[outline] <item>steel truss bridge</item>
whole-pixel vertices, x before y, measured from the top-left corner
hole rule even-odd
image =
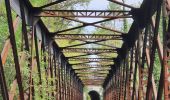
[[[170,0],[144,0],[140,7],[136,8],[128,4],[123,3],[118,0],[107,0],[130,10],[71,10],[47,9],[54,5],[66,2],[69,0],[57,0],[38,7],[34,7],[29,0],[5,0],[6,14],[9,32],[9,37],[5,40],[1,54],[0,61],[0,78],[1,94],[4,100],[12,100],[16,97],[20,100],[24,100],[28,99],[30,100],[34,99],[36,86],[33,74],[37,73],[38,80],[37,78],[40,93],[40,97],[42,96],[41,91],[42,91],[44,82],[55,88],[47,94],[49,97],[53,97],[57,100],[83,100],[83,86],[90,85],[102,86],[104,90],[104,100],[163,100],[170,100],[170,67],[169,63],[170,59],[170,19],[169,15],[170,7]],[[78,26],[53,32],[49,31],[42,18],[61,18],[65,20],[80,23],[80,25]],[[107,27],[98,24],[108,21],[116,20],[117,19],[134,19],[128,32],[124,32],[120,30]],[[5,75],[4,67],[7,61],[10,51],[12,51],[16,76],[11,85],[11,87],[7,87],[7,81]],[[86,34],[88,33],[80,34],[74,33],[71,31],[82,28],[91,26],[109,31],[109,34]],[[26,61],[28,62],[27,67],[31,70],[27,73],[28,77],[28,88],[23,88],[23,79],[22,70],[25,65],[21,64]],[[16,31],[20,25],[21,25],[22,47],[17,47],[16,40]],[[102,18],[103,20],[91,23],[78,20],[78,18]],[[64,41],[77,41],[77,43],[64,46],[59,45]],[[160,69],[159,75],[159,79],[154,79],[154,71],[155,67]],[[88,48],[89,43],[95,45],[94,48]],[[159,61],[161,65],[157,65],[155,59]],[[51,77],[44,81],[42,77]],[[12,17],[12,13],[16,13],[16,17]],[[116,46],[117,41],[121,46]],[[160,33],[159,29],[160,25],[162,29]],[[21,54],[17,51],[21,48]],[[28,52],[30,56],[26,56]],[[44,70],[45,74],[42,74]],[[47,64],[42,64],[43,62]],[[96,48],[101,47],[103,48]]]

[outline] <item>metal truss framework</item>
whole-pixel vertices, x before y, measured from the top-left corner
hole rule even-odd
[[[42,87],[43,82],[55,88],[53,91],[48,93],[48,96],[55,98],[58,100],[83,100],[83,87],[86,85],[102,85],[104,89],[104,100],[145,100],[162,100],[160,99],[169,100],[170,98],[170,90],[169,88],[170,84],[169,80],[170,74],[169,70],[170,66],[169,64],[170,56],[169,44],[170,38],[170,19],[169,15],[170,5],[170,0],[145,0],[139,9],[115,0],[107,0],[124,7],[131,8],[131,11],[119,10],[106,11],[98,10],[47,10],[43,9],[62,2],[67,2],[67,0],[58,0],[42,6],[40,7],[32,7],[30,2],[26,0],[5,0],[6,12],[8,22],[9,34],[9,38],[6,39],[1,55],[0,62],[0,82],[2,97],[5,100],[12,100],[16,97],[21,100],[34,99],[36,85],[33,73],[36,72],[38,77],[38,84],[41,98],[42,94]],[[37,22],[37,17],[59,17],[81,23],[84,25],[52,33],[48,31],[47,27],[44,24],[40,18]],[[96,24],[113,20],[118,18],[133,18],[134,20],[128,33],[122,32],[117,30],[104,27]],[[16,76],[11,85],[11,88],[7,86],[4,67],[11,48],[14,60]],[[113,34],[59,34],[61,33],[85,27],[88,26],[92,26],[113,32]],[[15,38],[15,34],[18,27],[20,22],[22,26],[22,40],[21,55],[18,54],[18,49]],[[30,72],[28,77],[28,87],[24,88],[23,86],[22,71],[24,65],[22,65],[24,61],[29,61],[27,66]],[[78,40],[84,43],[74,45],[70,45],[66,47],[59,47],[55,41],[64,39],[69,40]],[[108,18],[101,21],[90,23],[74,19],[75,17]],[[112,45],[99,43],[108,41],[110,40],[124,41],[122,47],[118,48]],[[95,44],[106,47],[105,49],[97,48],[78,48],[78,46],[86,45],[87,44]],[[161,15],[161,11],[162,9],[163,35],[163,41],[161,42],[159,30]],[[155,80],[153,71],[155,67],[159,67],[161,68],[159,79]],[[85,54],[66,57],[65,53],[76,53],[84,53]],[[12,8],[17,15],[14,22],[12,18]],[[155,57],[159,58],[160,66],[156,66]],[[43,71],[44,69],[45,77],[49,77],[52,78],[43,80]],[[30,56],[27,56],[26,52],[30,53]],[[114,57],[115,52],[119,56]],[[79,61],[81,62],[72,63],[72,62]],[[42,62],[45,63],[43,66]],[[91,55],[96,55],[92,57]]]
[[[35,12],[34,16],[37,17],[82,17],[97,18],[131,18],[131,16],[129,16],[129,11],[121,10],[109,10],[111,11],[107,10],[38,10],[38,12],[35,11]]]
[[[59,34],[57,35],[53,38],[58,39],[66,39],[81,40],[122,40],[122,35],[109,35],[111,34],[105,35],[101,35],[87,34]]]
[[[113,52],[111,53],[116,53],[116,49],[100,49],[86,48],[71,48],[67,49],[63,49],[62,51],[65,52],[72,52],[85,53],[98,53],[99,52],[104,53],[108,53]]]

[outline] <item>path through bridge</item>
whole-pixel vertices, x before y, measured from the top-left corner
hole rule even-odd
[[[31,0],[4,0],[4,4],[6,12],[5,15],[8,25],[6,26],[8,29],[8,37],[2,40],[5,42],[0,47],[2,48],[0,60],[0,84],[1,88],[0,97],[5,100],[11,100],[15,99],[24,100],[33,100],[37,98],[41,99],[72,100],[83,100],[83,90],[84,86],[92,85],[97,86],[102,86],[104,91],[103,96],[103,100],[170,100],[170,67],[169,63],[170,57],[170,21],[169,17],[170,5],[170,0],[143,0],[142,4],[138,8],[131,5],[120,0],[105,0],[121,7],[121,9],[101,10],[96,9],[94,10],[70,10],[61,8],[61,9],[55,7],[55,5],[63,5],[72,0],[52,0],[45,4],[37,7],[33,6]],[[121,20],[124,22],[129,19],[133,22],[127,30],[112,28],[106,26],[101,24],[103,23],[116,20]],[[56,27],[49,25],[51,19],[55,18],[57,21],[62,20],[64,25],[64,21],[75,23],[79,23],[77,26],[51,31],[49,27]],[[77,29],[88,27],[88,26],[92,26],[109,32],[107,34],[97,33],[96,34],[77,32]],[[100,18],[100,21],[90,22],[79,20],[79,18]],[[9,76],[14,78],[10,83],[6,75],[11,68],[15,71]],[[6,67],[9,60],[9,55],[13,59],[8,70]],[[125,25],[123,27],[127,28],[126,24],[118,24],[121,25]],[[17,41],[21,41],[19,45]]]

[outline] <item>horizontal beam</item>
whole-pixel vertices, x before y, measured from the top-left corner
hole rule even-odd
[[[94,75],[92,76],[97,75],[107,75],[109,73],[98,73],[100,74],[96,73],[89,73],[89,74],[77,73],[77,77],[78,76],[86,75],[84,76],[89,75]]]
[[[98,80],[94,81],[92,80],[86,81],[87,80],[83,81],[83,83],[88,84],[93,84],[91,83],[95,84],[99,84],[103,83],[103,80]]]
[[[113,59],[111,58],[70,58],[69,61],[113,61]]]
[[[103,39],[108,40],[121,40],[124,38],[122,37],[126,35],[125,34],[123,35],[115,35],[107,34],[109,35],[105,34],[59,34],[55,35],[54,39],[65,39],[69,40],[67,39],[74,40],[105,40]]]
[[[119,15],[128,15],[129,17],[129,12],[131,11],[121,10],[49,10],[45,9],[47,10],[37,10],[34,15],[36,17],[81,17],[96,18],[110,18],[119,17]]]
[[[101,81],[99,82],[83,82],[83,85],[84,83],[87,87],[87,85],[96,86],[100,86],[104,83]]]
[[[96,86],[100,86],[104,83],[102,81],[100,82],[88,82],[90,83],[86,82],[83,82],[83,85],[84,83],[87,87],[87,85]]]
[[[88,85],[93,85],[97,86],[98,85],[102,85],[103,83],[103,81],[93,82],[94,81],[90,82],[91,81],[87,82],[83,82],[83,84]]]
[[[79,65],[84,64],[95,65],[101,65],[114,64],[114,62],[112,61],[89,61],[85,62],[81,62],[75,63],[70,62],[70,65]],[[94,63],[95,63],[96,64],[94,64]]]
[[[77,76],[82,77],[95,76],[100,76],[104,77],[108,75],[106,74],[100,74],[102,75],[98,74],[90,75],[92,74],[88,75],[89,74],[85,75],[87,74],[81,74]]]
[[[92,62],[88,61],[90,62],[83,62],[81,63],[69,64],[73,66],[74,65],[80,65],[85,64],[94,65],[103,65],[101,66],[113,64],[115,63],[111,61],[101,61],[103,62],[99,61],[90,61]],[[96,64],[94,64],[94,63],[95,63]]]
[[[107,77],[105,76],[79,76],[80,79],[85,79],[83,80],[88,79],[94,79],[92,78],[97,79],[105,79]]]
[[[92,69],[88,68],[90,69],[83,69],[75,70],[75,72],[92,72],[103,71],[107,71],[111,69],[101,69],[103,68],[99,69]]]
[[[89,83],[96,82],[103,82],[103,79],[85,79],[81,81],[84,82],[91,82]]]
[[[82,64],[80,65],[75,65],[71,66],[74,68],[75,67],[81,67],[79,68],[84,67],[82,68],[87,67],[109,67],[113,65],[92,65],[86,64]]]
[[[79,77],[83,82],[83,80],[94,79],[103,79],[104,81],[105,77]]]
[[[101,67],[97,68],[88,68],[76,69],[73,70],[83,71],[94,70],[110,70],[111,68],[110,67],[106,68],[102,68]]]
[[[118,53],[116,52],[116,48],[114,49],[103,49],[89,48],[69,48],[67,49],[66,49],[61,50],[65,53],[69,53],[73,52],[80,53]]]
[[[80,70],[85,69],[96,68],[96,67],[85,67],[83,68],[74,68],[74,70]],[[97,67],[99,70],[99,68],[103,69],[101,68],[106,69],[111,69],[111,67],[107,66],[109,67]]]
[[[82,72],[77,72],[75,71],[76,74],[82,73],[83,75],[83,73],[86,74],[94,73],[95,74],[108,74],[110,72],[108,71],[92,71],[86,72],[80,71]]]

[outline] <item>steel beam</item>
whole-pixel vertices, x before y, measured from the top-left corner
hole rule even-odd
[[[5,0],[6,9],[7,15],[8,25],[10,36],[10,40],[12,48],[13,54],[15,65],[16,74],[18,86],[19,87],[19,91],[20,99],[23,100],[24,100],[24,94],[22,84],[20,66],[19,62],[17,49],[15,37],[13,24],[12,17],[11,5],[9,0]]]
[[[98,67],[96,68],[103,67],[109,67],[113,65],[92,65],[86,64],[82,64],[80,65],[75,65],[71,66],[74,68],[75,67],[85,68],[88,67],[86,68],[91,67],[89,68],[94,67]]]
[[[37,17],[82,17],[97,18],[120,18],[129,17],[129,18],[132,16],[129,16],[129,12],[131,11],[119,10],[37,10],[39,11],[35,12],[34,16]]]
[[[86,62],[83,62],[81,63],[69,64],[73,66],[78,65],[82,65],[87,64],[92,65],[96,66],[95,65],[108,66],[112,64],[114,64],[114,62],[110,61],[112,62],[106,61],[107,62],[101,61],[103,62],[99,61],[95,61],[97,62],[93,61],[91,62],[90,61]],[[95,64],[94,65],[94,63],[95,63]]]
[[[113,61],[113,59],[111,58],[70,58],[69,61],[79,61],[77,60],[84,61],[95,61],[93,62],[98,61]]]
[[[102,35],[96,34],[58,34],[53,38],[56,39],[65,39],[69,40],[67,39],[80,40],[104,40],[102,39],[111,40],[122,40],[123,39],[122,35],[117,35],[107,34],[109,35],[105,34],[100,34]]]
[[[108,71],[96,71],[92,72],[94,71],[86,72],[81,72],[83,71],[79,72],[74,72],[77,74],[81,73],[84,74],[88,74],[92,73],[99,74],[108,74],[110,72]]]
[[[108,71],[110,69],[97,68],[99,69],[95,68],[97,69],[91,68],[87,68],[89,69],[79,69],[74,71],[77,72],[91,72],[104,71]]]
[[[62,52],[65,53],[69,53],[73,52],[78,53],[116,53],[116,48],[114,49],[103,49],[89,48],[66,48],[68,49],[63,49]]]
[[[81,74],[77,75],[80,77],[84,77],[97,76],[106,77],[108,75],[106,74],[100,74],[102,75],[98,74],[96,75],[94,74],[95,75],[91,75],[85,74],[87,75]]]
[[[148,75],[148,81],[147,86],[146,99],[148,100],[150,96],[151,95],[149,95],[151,91],[152,79],[153,75],[152,77],[153,73],[152,75],[153,72],[154,64],[155,59],[154,61],[155,57],[157,42],[157,40],[159,28],[160,19],[161,15],[161,8],[162,0],[158,0],[157,9],[156,19],[154,33],[153,42],[152,46],[152,50],[150,58],[150,64],[149,68],[148,72],[149,70]]]

